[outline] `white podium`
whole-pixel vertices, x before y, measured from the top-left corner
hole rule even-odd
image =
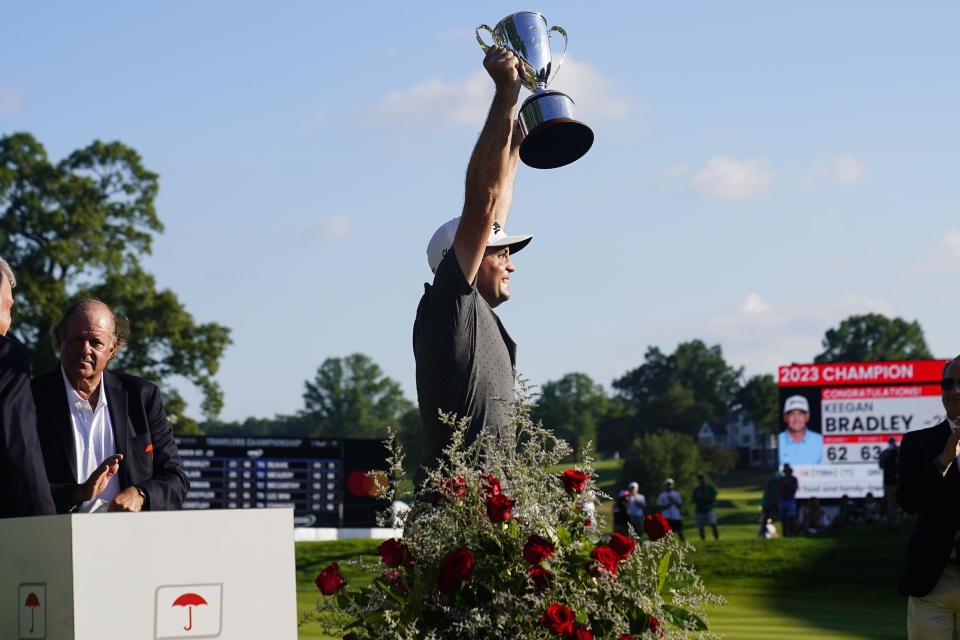
[[[4,640],[29,639],[60,640],[168,640],[194,638],[220,638],[232,640],[297,640],[297,623],[293,515],[292,509],[258,509],[61,515],[0,520],[0,637]]]

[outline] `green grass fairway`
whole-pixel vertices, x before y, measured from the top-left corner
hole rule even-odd
[[[907,538],[914,522],[908,518],[897,532],[885,531],[881,525],[865,525],[809,538],[763,540],[756,537],[760,513],[760,479],[745,475],[720,484],[717,509],[721,540],[700,540],[692,520],[686,523],[687,538],[695,547],[692,558],[709,589],[726,597],[729,604],[709,613],[710,628],[730,640],[767,640],[813,638],[820,640],[878,640],[906,638],[906,599],[896,593]],[[299,614],[311,609],[319,596],[312,579],[329,563],[376,552],[379,541],[352,541],[296,544]],[[619,461],[605,461],[597,464],[601,488],[612,495]],[[299,639],[325,639],[315,623],[300,627]],[[610,526],[610,502],[600,508]]]
[[[723,634],[727,640],[815,639],[819,640],[886,639],[901,639],[906,637],[905,618],[905,602],[900,598],[887,596],[884,600],[871,599],[868,595],[847,594],[841,598],[825,589],[820,593],[806,593],[796,598],[782,592],[778,598],[770,590],[745,587],[717,589],[727,598],[729,605],[718,610],[710,616],[711,630]]]

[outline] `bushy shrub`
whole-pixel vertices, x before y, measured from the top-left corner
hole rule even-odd
[[[589,638],[621,640],[636,637],[710,637],[702,614],[707,606],[721,601],[706,589],[685,558],[686,547],[659,522],[651,522],[650,536],[664,535],[658,541],[642,543],[624,536],[601,534],[594,504],[606,497],[595,485],[590,459],[559,474],[551,468],[570,454],[570,445],[531,420],[523,383],[513,422],[503,435],[488,434],[466,443],[467,423],[445,416],[453,437],[438,468],[431,470],[406,519],[403,538],[383,542],[376,561],[356,561],[376,577],[367,587],[340,586],[334,564],[324,570],[325,597],[317,604],[317,619],[328,627],[326,632],[355,640],[459,640]],[[394,474],[401,475],[402,458],[392,441]]]

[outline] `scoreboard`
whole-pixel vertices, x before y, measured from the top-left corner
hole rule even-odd
[[[385,486],[387,450],[380,442],[375,440],[221,436],[178,436],[176,440],[185,471],[191,482],[183,509],[231,509],[293,507],[295,527],[375,526],[375,513],[387,506],[378,498]]]
[[[809,459],[790,463],[798,480],[797,497],[838,498],[845,494],[855,498],[870,492],[879,497],[883,495],[882,471],[877,460],[892,436],[898,444],[905,433],[934,426],[944,419],[939,383],[946,360],[921,360],[915,361],[815,364],[782,366],[778,371],[781,414],[787,398],[799,395],[807,400],[810,409],[807,429],[822,442],[815,452],[808,448]],[[784,453],[781,449],[779,463],[784,464]]]

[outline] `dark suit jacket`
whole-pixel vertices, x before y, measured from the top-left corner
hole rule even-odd
[[[107,398],[107,406],[112,425],[117,453],[124,454],[118,472],[121,491],[136,484],[149,496],[143,508],[153,510],[179,509],[187,493],[189,482],[184,472],[171,429],[164,412],[161,395],[156,385],[136,376],[104,370],[101,384]],[[64,513],[70,510],[69,498],[77,486],[75,441],[60,365],[56,369],[35,378],[32,383],[33,395],[36,402],[39,438],[57,512]]]
[[[896,493],[897,501],[904,511],[918,516],[915,530],[908,543],[906,562],[900,585],[901,594],[921,597],[927,595],[935,586],[954,547],[955,535],[960,526],[960,475],[955,462],[943,477],[932,462],[942,451],[950,432],[949,424],[945,421],[931,428],[909,432],[902,439],[899,457],[898,485]]]
[[[45,472],[36,430],[36,417],[33,399],[30,393],[30,366],[26,351],[20,343],[0,335],[0,517],[11,517],[54,514],[55,510]]]

